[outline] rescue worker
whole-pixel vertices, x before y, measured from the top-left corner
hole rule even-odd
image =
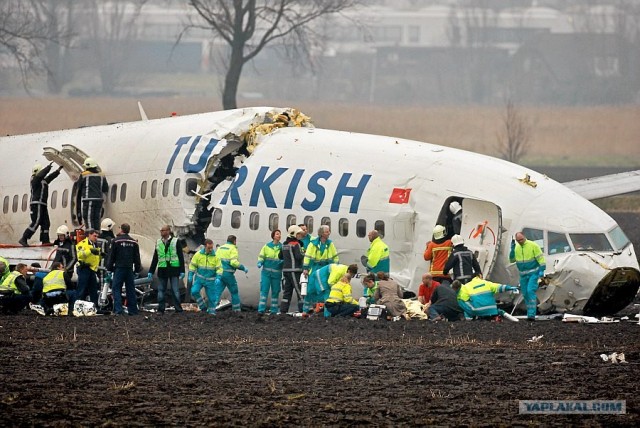
[[[418,300],[421,304],[425,305],[429,304],[433,293],[441,284],[433,279],[432,275],[430,273],[426,273],[422,275],[422,281],[419,286],[418,293]]]
[[[280,305],[280,313],[286,313],[289,311],[291,299],[295,290],[298,302],[298,311],[301,312],[303,307],[303,302],[301,292],[300,277],[301,277],[304,258],[303,248],[300,240],[305,233],[299,226],[291,225],[288,230],[288,236],[283,245],[279,256],[283,261],[283,293]]]
[[[53,308],[55,304],[68,303],[68,298],[66,293],[65,270],[65,266],[60,262],[53,262],[51,266],[51,271],[43,278],[42,299],[41,299],[43,310],[45,311],[45,315],[53,315],[54,312]]]
[[[279,303],[279,296],[281,288],[282,274],[282,267],[283,263],[280,256],[282,250],[281,237],[281,231],[277,229],[271,232],[272,241],[264,245],[259,253],[257,265],[258,269],[262,269],[261,273],[260,294],[258,309],[258,314],[264,314],[266,310],[266,306],[269,293],[271,290],[271,295],[270,310],[271,314],[280,314]]]
[[[340,277],[339,281],[331,286],[329,297],[325,300],[325,306],[327,310],[332,316],[336,317],[340,316],[345,317],[351,316],[359,310],[358,301],[352,297],[352,291],[350,281],[352,277],[347,273]]]
[[[41,270],[41,263],[35,262],[30,265],[33,272],[33,276],[31,286],[31,303],[38,304],[42,300],[43,286],[43,280],[48,273]]]
[[[453,280],[458,280],[463,284],[470,281],[474,277],[483,275],[480,266],[474,253],[467,248],[464,244],[464,240],[461,236],[456,234],[451,238],[453,249],[445,265],[443,272],[446,276],[451,270]]]
[[[79,180],[76,201],[77,215],[86,229],[97,230],[100,224],[100,219],[102,215],[103,195],[107,195],[109,188],[108,183],[105,177],[99,170],[97,162],[91,158],[86,158],[83,164],[85,169],[82,173]]]
[[[214,249],[214,242],[210,239],[204,239],[204,247],[199,250],[192,258],[189,267],[188,280],[187,285],[192,296],[196,301],[201,312],[215,313],[215,307],[213,307],[215,283],[222,274],[222,264]],[[204,301],[201,291],[204,287],[208,302],[208,306]]]
[[[484,318],[491,318],[496,321],[501,321],[500,317],[505,311],[498,310],[494,294],[507,291],[518,292],[518,288],[508,285],[503,285],[495,283],[477,277],[465,284],[454,281],[452,287],[455,291],[459,286],[459,291],[457,296],[458,302],[464,313],[466,318],[471,319],[475,317]]]
[[[461,319],[463,312],[457,300],[457,291],[453,290],[453,288],[447,285],[441,285],[433,291],[430,302],[425,307],[425,311],[428,315],[429,319],[433,321],[441,321],[446,319],[448,321],[456,321]],[[462,285],[458,280],[457,284]]]
[[[30,182],[30,213],[31,223],[24,232],[22,237],[18,243],[23,246],[28,246],[28,241],[35,233],[40,226],[40,240],[42,244],[50,244],[50,238],[49,233],[50,221],[48,211],[48,197],[49,195],[48,186],[53,180],[59,176],[62,166],[50,174],[53,163],[49,163],[44,169],[39,163],[33,167]]]
[[[30,289],[26,281],[26,276],[29,271],[28,266],[22,263],[18,263],[15,268],[4,280],[0,286],[0,313],[7,314],[14,314],[22,310],[30,303],[31,299]]]
[[[317,302],[325,302],[329,297],[331,287],[339,281],[345,274],[349,273],[352,277],[356,275],[358,269],[356,264],[349,265],[335,264],[329,264],[313,271],[308,280],[307,295],[304,301],[303,312],[309,312]]]
[[[224,289],[227,287],[231,295],[232,309],[235,312],[241,312],[241,305],[237,283],[234,272],[238,269],[248,274],[248,269],[238,261],[238,251],[236,246],[237,238],[233,235],[229,235],[226,244],[218,248],[216,253],[222,264],[223,272],[219,281],[214,284],[213,309],[212,314],[215,314],[215,309],[218,305]]]
[[[95,304],[96,308],[98,307],[98,286],[97,273],[101,258],[103,255],[97,246],[98,232],[92,229],[86,230],[86,237],[76,246],[78,261],[78,265],[77,269],[78,279],[77,292],[76,296],[78,300],[84,300],[88,293],[89,300]]]
[[[113,227],[115,226],[115,222],[111,218],[106,218],[101,221],[100,228],[100,234],[98,238],[98,243],[102,251],[107,254],[109,253],[111,241],[115,238],[113,231]]]
[[[183,310],[181,303],[179,287],[179,283],[184,277],[185,266],[183,249],[184,247],[183,243],[173,236],[169,225],[163,225],[160,230],[161,238],[157,240],[152,262],[148,274],[148,279],[152,279],[157,266],[157,276],[159,280],[158,287],[158,312],[164,315],[165,307],[165,292],[168,285],[172,296],[176,313],[181,313]]]
[[[538,280],[543,277],[546,267],[546,263],[541,249],[535,242],[527,240],[525,236],[521,231],[515,234],[515,241],[511,240],[511,247],[509,257],[511,263],[515,262],[519,272],[521,290],[527,310],[527,321],[535,321],[537,309],[537,301],[536,292],[538,288]]]
[[[446,230],[444,226],[440,225],[436,225],[433,231],[433,239],[427,243],[426,249],[424,253],[424,261],[430,261],[430,272],[434,280],[435,280],[441,283],[450,283],[450,277],[443,273],[446,262],[452,249],[452,241],[446,237]]]
[[[302,230],[303,234],[301,237],[300,242],[301,247],[303,251],[304,252],[308,247],[311,240],[315,238],[309,233],[308,232],[307,225],[303,223],[298,225],[298,227]]]
[[[365,256],[362,256],[361,261],[365,267],[367,272],[372,272],[374,273],[383,272],[389,275],[390,269],[389,248],[382,240],[377,230],[373,230],[369,232],[368,237],[370,245]]]
[[[73,270],[77,261],[77,254],[76,245],[70,236],[68,227],[65,225],[61,225],[56,229],[57,238],[52,244],[57,247],[55,256],[53,261],[62,263],[65,270],[65,280],[67,285],[67,289],[75,288],[72,285]]]
[[[451,232],[455,235],[459,235],[461,230],[462,222],[462,208],[459,202],[453,201],[449,204],[449,208],[451,215],[452,213],[451,222],[452,228]]]
[[[10,265],[8,261],[8,260],[1,256],[0,257],[0,284],[2,284],[6,278],[10,273]]]
[[[111,241],[111,249],[106,266],[108,272],[113,272],[112,289],[112,293],[114,304],[114,312],[117,316],[123,314],[122,299],[122,285],[125,284],[128,314],[132,316],[138,314],[137,297],[134,279],[134,273],[140,272],[142,268],[138,242],[129,235],[130,229],[130,225],[124,222],[120,227],[120,231],[116,237]]]
[[[375,293],[374,297],[377,303],[375,304],[384,305],[389,314],[393,317],[401,317],[408,320],[407,308],[403,301],[403,292],[399,284],[397,284],[394,280],[390,279],[388,274],[384,272],[377,272],[378,280],[378,288]]]
[[[331,232],[329,225],[322,225],[318,230],[318,237],[310,241],[307,248],[305,246],[304,273],[307,275],[311,275],[313,271],[332,263],[338,263],[339,260],[336,248],[332,241],[329,238]]]

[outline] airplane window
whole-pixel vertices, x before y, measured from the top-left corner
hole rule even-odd
[[[269,217],[269,230],[272,231],[278,229],[279,216],[275,213],[271,213]]]
[[[378,231],[381,238],[384,238],[385,234],[385,225],[384,221],[378,220],[374,223],[374,229]]]
[[[9,197],[7,196],[5,196],[3,203],[3,213],[8,213],[9,209]]]
[[[170,180],[166,179],[163,181],[162,188],[162,195],[163,197],[167,197],[169,193],[169,181]]]
[[[356,223],[356,236],[360,238],[367,236],[366,224],[366,220],[362,219],[358,219]]]
[[[530,228],[524,228],[522,231],[527,239],[534,242],[544,251],[545,246],[544,239],[544,234],[543,230]]]
[[[122,202],[124,202],[126,199],[127,185],[128,184],[124,183],[121,185],[120,200]]]
[[[174,196],[178,196],[180,191],[180,185],[181,183],[180,178],[177,178],[174,182],[173,194]]]
[[[314,224],[313,217],[311,216],[306,216],[304,219],[303,223],[307,226],[307,230],[309,234],[313,234],[313,228]]]
[[[111,187],[110,195],[110,199],[111,203],[114,203],[116,201],[117,197],[117,184],[113,184]]]
[[[252,212],[250,215],[250,222],[249,226],[251,230],[257,230],[259,227],[259,213],[257,212]]]
[[[152,198],[156,198],[157,194],[157,190],[158,184],[157,180],[153,180],[151,186],[150,197]]]
[[[570,234],[570,237],[573,243],[575,250],[580,251],[580,250],[599,251],[612,251],[612,248],[607,239],[605,234],[601,233],[600,234],[592,233],[583,233],[581,234]]]
[[[62,208],[66,208],[68,204],[68,198],[69,194],[68,189],[66,189],[63,191],[61,204]]]
[[[141,199],[145,199],[146,198],[147,188],[147,182],[146,180],[141,183],[141,187],[140,194]]]
[[[222,218],[222,210],[218,208],[215,208],[213,212],[212,219],[212,226],[215,227],[219,227],[221,226]]]
[[[621,250],[627,246],[631,242],[619,226],[616,226],[609,234],[614,246],[617,250]]]
[[[330,227],[331,229],[331,219],[328,217],[323,217],[321,220],[321,225],[326,225]]]
[[[197,191],[197,187],[198,183],[196,178],[191,178],[186,181],[186,195],[191,197],[195,196],[193,192]]]
[[[286,227],[287,231],[288,229],[291,225],[297,224],[296,221],[296,216],[294,215],[289,215],[287,216]]]
[[[22,210],[23,212],[27,211],[29,204],[29,198],[27,194],[24,194],[22,200]]]
[[[17,212],[18,209],[19,197],[18,195],[14,195],[13,200],[12,206],[12,210],[14,213]]]
[[[571,250],[567,237],[564,233],[550,232],[549,230],[548,235],[548,252],[550,255],[555,254],[570,252]]]
[[[338,228],[339,235],[344,237],[348,235],[348,220],[344,218],[340,218],[342,219],[339,219]]]
[[[241,220],[241,212],[237,210],[232,212],[231,219],[231,227],[235,229],[239,229],[240,228]]]
[[[57,205],[57,201],[58,191],[53,191],[51,195],[51,201],[50,199],[51,208],[54,209],[55,209]]]

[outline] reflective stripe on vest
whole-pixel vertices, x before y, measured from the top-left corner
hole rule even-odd
[[[55,270],[48,273],[43,280],[43,293],[47,293],[51,291],[58,290],[66,290],[66,285],[64,279],[64,271],[60,270]]]

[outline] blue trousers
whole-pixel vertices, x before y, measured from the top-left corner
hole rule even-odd
[[[215,284],[217,280],[215,276],[209,279],[205,279],[197,277],[193,280],[193,284],[190,291],[192,296],[197,303],[199,308],[202,312],[207,311],[209,312],[214,311],[215,313],[215,306],[212,306],[214,301],[214,294]],[[204,288],[208,301],[208,307],[205,303],[200,291]]]
[[[327,288],[319,293],[308,294],[305,298],[303,308],[303,312],[307,312],[312,309],[315,304],[321,302],[325,302],[329,297],[331,289]]]
[[[232,309],[236,312],[241,312],[241,305],[238,288],[238,285],[234,274],[224,272],[219,281],[216,281],[214,286],[213,303],[213,311],[209,312],[215,314],[215,309],[218,305],[223,292],[227,287],[231,295]]]
[[[123,313],[122,300],[121,292],[123,283],[124,283],[126,291],[127,307],[129,315],[138,315],[137,298],[134,281],[134,274],[132,268],[120,268],[116,267],[114,272],[112,286],[112,292],[114,303],[114,311],[117,315]]]
[[[183,310],[180,303],[180,297],[178,281],[179,281],[179,277],[176,276],[174,277],[165,278],[159,277],[158,292],[158,310],[160,313],[164,313],[165,307],[165,291],[167,287],[168,283],[170,283],[170,291],[173,297],[174,307],[176,312],[182,312]]]
[[[258,313],[265,313],[269,292],[271,290],[270,312],[273,314],[279,313],[279,296],[281,289],[281,279],[282,277],[281,272],[276,273],[263,270],[261,274],[260,296],[258,308]]]
[[[539,277],[537,271],[529,274],[524,275],[520,275],[520,282],[521,292],[523,296],[527,311],[527,318],[533,318],[536,316],[537,308],[537,299],[536,292],[538,288],[538,279]]]
[[[76,296],[78,300],[84,300],[87,294],[89,295],[89,300],[95,304],[96,308],[98,307],[98,285],[96,273],[88,267],[80,267],[77,269],[78,281]]]

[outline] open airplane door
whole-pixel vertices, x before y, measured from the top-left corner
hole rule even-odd
[[[485,278],[489,277],[494,266],[499,253],[502,230],[502,222],[501,209],[496,205],[491,202],[466,198],[462,202],[462,211],[463,215],[460,235],[464,238],[466,246],[475,253],[482,271]]]
[[[81,150],[70,144],[63,144],[60,151],[51,147],[45,147],[43,150],[43,156],[47,159],[63,167],[63,169],[73,181],[73,186],[71,191],[69,207],[71,214],[72,225],[76,227],[79,226],[80,222],[76,214],[77,210],[76,205],[77,186],[78,180],[83,170],[83,165],[84,161],[88,156]]]

